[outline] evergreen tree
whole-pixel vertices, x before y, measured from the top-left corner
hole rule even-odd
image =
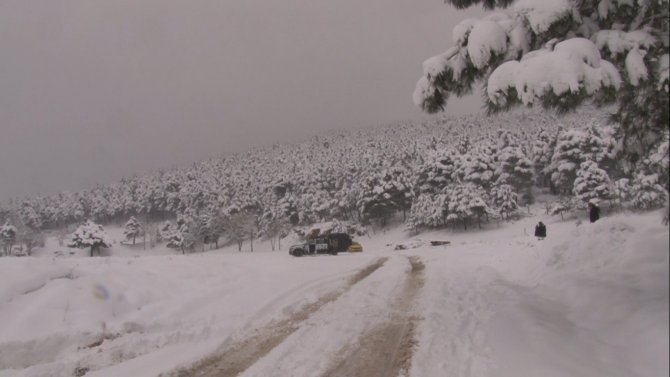
[[[630,179],[626,178],[622,178],[617,180],[613,183],[612,192],[612,197],[614,202],[619,208],[623,208],[625,203],[629,201],[631,197],[631,190]]]
[[[377,220],[382,227],[386,226],[387,222],[397,210],[405,212],[410,207],[409,198],[410,187],[404,170],[399,168],[393,168],[391,169],[386,169],[366,179],[362,193],[363,197],[359,201],[359,206],[362,214],[365,220]]]
[[[655,148],[651,150],[648,156],[637,163],[634,170],[639,173],[640,172],[646,175],[656,174],[658,177],[658,183],[665,187],[667,191],[670,190],[670,170],[669,147],[670,143],[668,139],[669,135],[670,134],[666,133],[662,142]]]
[[[446,195],[442,194],[434,194],[426,192],[418,194],[414,199],[405,225],[408,230],[413,233],[417,233],[420,229],[425,227],[430,228],[440,227],[445,225],[446,215]]]
[[[415,179],[414,187],[415,191],[422,192],[429,192],[434,194],[438,194],[448,185],[457,179],[457,171],[462,164],[460,155],[452,149],[438,149],[440,150],[430,151],[426,157],[426,159],[421,165],[418,173]]]
[[[203,244],[214,244],[215,248],[218,248],[220,238],[224,231],[224,219],[222,213],[215,209],[210,209],[210,210],[202,213],[199,218],[200,226],[203,238],[202,240]]]
[[[560,194],[570,194],[572,191],[577,171],[581,163],[589,159],[586,148],[588,135],[585,131],[573,129],[568,129],[559,134],[555,149],[552,157],[551,164],[548,170],[551,174],[551,182]]]
[[[531,162],[525,155],[519,147],[510,146],[503,148],[499,158],[500,162],[498,182],[501,184],[508,184],[512,186],[517,193],[523,193],[524,203],[529,203],[533,200],[530,193],[533,182],[533,167]]]
[[[491,198],[493,206],[499,211],[503,218],[509,220],[511,215],[518,210],[518,196],[511,185],[506,184],[502,184],[494,187],[491,191]]]
[[[666,190],[659,182],[659,178],[657,174],[652,174],[646,175],[641,173],[636,175],[632,183],[631,194],[631,201],[634,207],[640,209],[650,209],[659,208],[666,204],[668,194]]]
[[[584,203],[588,203],[593,199],[606,200],[612,197],[610,178],[606,172],[598,167],[598,164],[592,161],[586,161],[580,164],[580,168],[577,172],[577,176],[574,182],[573,192],[577,199]]]
[[[429,59],[423,64],[424,76],[418,81],[414,95],[415,103],[430,113],[443,110],[451,94],[462,96],[468,94],[478,82],[486,83],[486,103],[490,112],[503,111],[517,105],[538,105],[564,112],[589,102],[598,105],[618,104],[614,119],[621,123],[623,131],[621,141],[630,159],[634,160],[660,141],[660,136],[668,129],[669,87],[668,0],[640,1],[615,1],[537,0],[516,2],[506,13],[495,13],[480,20],[466,19],[453,28],[454,46],[444,53]],[[489,8],[508,8],[512,0],[446,0],[461,9],[479,3]]]
[[[94,252],[100,252],[100,248],[106,248],[112,246],[102,226],[91,221],[92,220],[88,220],[78,227],[72,235],[71,240],[68,246],[70,247],[83,248],[90,248],[90,256],[93,256]]]
[[[489,189],[495,182],[497,180],[496,167],[491,153],[485,150],[478,149],[469,154],[465,155],[461,160],[461,164],[457,173],[460,179],[464,182],[469,182],[482,187],[485,189]]]
[[[2,251],[4,255],[11,255],[12,247],[16,241],[17,235],[17,228],[12,225],[7,221],[0,229],[0,243],[2,246]]]
[[[167,242],[171,237],[175,229],[174,225],[169,221],[165,221],[160,226],[157,231],[157,239],[160,241],[165,241]]]
[[[166,241],[166,246],[170,248],[180,249],[184,255],[185,251],[184,244],[184,237],[182,232],[183,228],[180,226],[178,227],[170,225],[169,227],[165,226],[162,231],[162,236]]]
[[[531,156],[535,178],[536,178],[536,184],[541,187],[550,187],[550,176],[545,172],[551,161],[555,147],[557,134],[552,134],[546,130],[542,129],[538,132],[531,149]]]
[[[134,216],[131,216],[129,220],[125,223],[124,235],[126,238],[126,240],[132,240],[134,246],[136,242],[136,238],[142,234],[142,227],[141,225]]]
[[[461,221],[466,230],[468,221],[476,216],[479,227],[481,227],[481,218],[488,215],[492,212],[484,200],[486,193],[482,187],[472,183],[467,183],[463,184],[458,184],[449,189],[446,200],[447,206],[447,220],[454,222]]]

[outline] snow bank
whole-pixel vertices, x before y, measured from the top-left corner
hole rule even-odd
[[[419,319],[413,336],[416,344],[408,377],[461,376],[592,376],[633,377],[668,375],[669,288],[668,228],[661,225],[659,213],[605,217],[594,224],[563,222],[558,218],[532,214],[517,222],[494,224],[486,231],[430,231],[410,240],[400,227],[359,238],[365,252],[333,256],[294,258],[284,252],[236,252],[236,246],[207,253],[136,257],[0,258],[0,376],[72,376],[76,368],[88,369],[87,376],[155,376],[198,361],[229,341],[243,341],[256,329],[281,318],[334,292],[344,292],[297,325],[295,331],[257,360],[241,376],[281,376],[310,377],[328,369],[344,349],[357,349],[361,335],[393,316],[396,303],[408,280],[409,256],[417,257],[426,266],[409,314]],[[350,277],[383,256],[388,262],[349,288]],[[548,237],[541,242],[530,235],[538,219],[547,224]],[[421,240],[447,240],[450,244],[432,248]],[[393,250],[398,243],[413,246],[404,250]],[[270,250],[262,242],[256,250]],[[542,214],[540,207],[531,210]]]
[[[647,376],[668,374],[668,268],[668,229],[660,225],[656,216],[618,216],[604,219],[594,224],[583,224],[570,232],[566,240],[538,251],[542,262],[534,267],[535,287],[528,285],[531,281],[505,287],[499,296],[505,299],[489,327],[491,344],[496,351],[492,361],[495,376],[543,375],[548,376]]]

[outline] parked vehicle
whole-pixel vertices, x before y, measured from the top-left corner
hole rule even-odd
[[[353,242],[350,236],[345,233],[334,233],[330,234],[324,235],[309,240],[302,244],[293,245],[289,249],[289,254],[295,256],[322,254],[328,254],[335,255],[339,252],[347,251]]]
[[[352,244],[348,247],[347,251],[352,252],[362,252],[363,250],[362,245],[357,242],[352,242]]]

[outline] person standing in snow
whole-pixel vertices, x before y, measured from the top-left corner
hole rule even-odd
[[[539,238],[537,239],[544,240],[542,239],[546,238],[546,226],[541,221],[536,225],[535,230],[535,236]]]
[[[597,221],[600,217],[600,210],[599,206],[595,203],[591,201],[588,203],[590,223],[593,223]]]

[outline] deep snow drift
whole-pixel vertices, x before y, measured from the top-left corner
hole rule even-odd
[[[109,257],[85,257],[86,249],[71,255],[52,240],[33,258],[0,258],[0,376],[167,376],[207,370],[200,360],[211,355],[211,364],[237,364],[244,376],[391,376],[395,374],[416,377],[455,376],[668,376],[668,340],[668,227],[661,225],[658,212],[605,217],[595,224],[565,221],[540,215],[497,225],[486,231],[440,231],[408,238],[400,228],[357,239],[363,244],[364,253],[298,258],[290,257],[286,251],[271,252],[266,244],[255,244],[256,252],[236,252],[235,247],[183,256],[162,248],[146,251],[113,245]],[[534,224],[541,219],[548,225],[548,238],[540,241],[531,236]],[[428,246],[427,240],[450,240],[449,246]],[[410,246],[405,250],[392,250],[398,242]],[[240,346],[255,348],[246,354]],[[110,234],[118,241],[119,229]]]

